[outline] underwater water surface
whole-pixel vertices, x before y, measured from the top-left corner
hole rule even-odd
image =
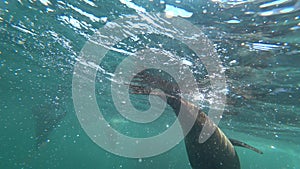
[[[116,168],[133,169],[138,168],[187,169],[191,168],[183,141],[168,151],[153,157],[145,158],[128,158],[116,155],[100,147],[91,140],[82,127],[77,117],[73,102],[72,87],[74,68],[80,60],[81,51],[88,40],[93,40],[93,36],[100,29],[114,24],[116,20],[132,16],[144,14],[149,23],[161,22],[160,18],[147,17],[151,13],[169,17],[184,19],[201,30],[210,41],[217,54],[226,78],[226,102],[221,121],[218,125],[228,137],[248,143],[264,152],[259,154],[244,148],[235,147],[240,159],[242,169],[300,169],[300,14],[300,0],[200,0],[196,1],[174,0],[79,0],[75,1],[67,0],[56,1],[52,0],[19,0],[17,1],[0,1],[0,152],[0,169],[21,168],[96,168],[107,169]],[[164,31],[157,31],[153,34],[143,34],[135,35],[131,32],[125,32],[128,37],[109,49],[100,65],[95,65],[97,72],[95,80],[95,94],[99,108],[110,125],[125,135],[137,137],[150,137],[169,129],[176,117],[171,108],[167,107],[160,117],[150,124],[141,124],[130,121],[120,115],[113,102],[111,88],[116,67],[129,55],[143,49],[165,50],[171,52],[163,54],[176,54],[184,65],[196,65],[191,69],[199,83],[203,83],[202,87],[204,101],[197,103],[206,112],[209,108],[208,103],[214,102],[214,96],[209,94],[210,87],[205,85],[208,80],[205,65],[197,60],[193,52],[181,42],[166,36]],[[130,95],[135,107],[144,110],[150,107],[147,96]],[[150,30],[150,25],[132,23],[131,27],[144,27]],[[107,38],[112,40],[124,32],[114,32]],[[172,30],[176,34],[188,34],[188,31]]]

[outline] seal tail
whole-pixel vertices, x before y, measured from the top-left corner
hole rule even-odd
[[[229,139],[230,141],[234,146],[238,146],[246,148],[251,150],[260,154],[263,154],[263,152],[258,149],[243,142],[233,139]]]

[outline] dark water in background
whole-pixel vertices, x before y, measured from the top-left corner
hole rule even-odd
[[[170,151],[155,157],[143,159],[129,159],[116,156],[105,151],[93,143],[81,128],[76,117],[71,95],[72,75],[74,65],[81,49],[86,41],[97,29],[122,16],[136,13],[134,8],[123,1],[90,1],[86,0],[78,1],[20,1],[0,1],[0,60],[1,64],[0,85],[1,98],[0,115],[0,168],[124,168],[128,169],[137,168],[170,168],[179,169],[190,168],[184,146],[182,142]],[[300,84],[300,2],[296,0],[277,1],[251,0],[222,1],[222,3],[207,1],[178,2],[165,0],[165,3],[137,0],[134,4],[153,12],[164,12],[165,5],[173,5],[194,13],[187,19],[201,28],[213,42],[225,66],[228,85],[227,106],[220,126],[229,137],[244,141],[262,150],[265,154],[259,155],[245,149],[237,148],[243,169],[295,169],[300,168],[299,156],[300,98],[299,88]],[[36,140],[34,111],[40,111],[47,113],[59,114],[64,111],[68,113],[50,133],[47,141],[38,150],[34,150]],[[99,103],[103,103],[103,110],[107,113],[112,125],[124,132],[131,131],[138,126],[118,117],[109,94],[106,90],[105,84],[98,81],[96,85],[103,88],[96,90]],[[164,124],[172,123],[174,116],[164,113],[163,118]],[[119,54],[110,52],[113,64]],[[54,105],[57,109],[47,109],[42,105]],[[153,127],[154,133],[161,130],[161,126]],[[146,102],[141,101],[141,106]]]

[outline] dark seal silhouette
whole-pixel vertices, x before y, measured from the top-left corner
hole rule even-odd
[[[44,103],[46,104],[39,105],[32,108],[33,115],[35,122],[36,145],[35,146],[37,150],[41,145],[42,145],[47,142],[47,140],[50,134],[58,125],[61,121],[66,115],[66,111],[58,105],[51,103]]]
[[[153,71],[149,71],[145,70],[136,75],[132,81],[130,85],[131,93],[136,94],[155,95],[161,98],[169,104],[173,109],[177,117],[180,110],[183,111],[184,115],[189,116],[191,118],[195,118],[195,114],[191,113],[197,110],[196,121],[193,126],[184,139],[187,152],[190,163],[193,169],[240,169],[240,163],[238,155],[235,150],[234,145],[243,147],[248,148],[258,153],[262,154],[261,151],[245,143],[232,139],[228,139],[218,126],[201,110],[194,104],[184,99],[180,95],[180,91],[179,86],[170,79],[166,79],[165,76],[158,75],[157,73],[153,73]],[[199,137],[205,123],[206,122],[212,127],[216,128],[214,132],[208,140],[203,143],[199,143]],[[160,89],[165,93],[156,92],[152,89]],[[181,127],[184,128],[184,121],[180,121]]]

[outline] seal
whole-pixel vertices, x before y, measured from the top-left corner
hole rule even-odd
[[[144,71],[137,74],[130,85],[131,93],[136,94],[155,95],[163,99],[167,104],[171,106],[177,117],[180,110],[184,111],[184,115],[188,116],[188,118],[194,118],[196,117],[196,121],[191,129],[184,139],[187,152],[190,163],[193,169],[240,169],[240,163],[238,155],[235,150],[234,145],[239,146],[250,149],[258,153],[262,154],[261,151],[245,143],[232,139],[228,139],[218,126],[201,110],[194,104],[184,99],[180,95],[180,90],[177,84],[170,81],[166,80],[161,76],[154,74],[148,72],[150,71]],[[203,143],[199,143],[199,137],[202,130],[206,121],[211,127],[215,127],[215,130],[211,137]],[[153,92],[153,89],[160,89],[165,93],[157,92]],[[181,126],[184,131],[185,121],[180,121]],[[195,115],[191,112],[195,112],[196,109],[198,113]]]

